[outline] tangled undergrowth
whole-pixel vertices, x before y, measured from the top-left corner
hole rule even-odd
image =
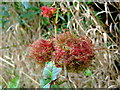
[[[120,46],[119,42],[120,40],[119,35],[120,37],[119,20],[119,2],[90,2],[92,3],[86,2],[85,3],[76,1],[71,2],[65,1],[67,2],[56,2],[52,3],[36,2],[6,2],[2,3],[2,8],[3,12],[2,19],[2,28],[0,32],[0,39],[1,37],[0,44],[1,42],[0,51],[0,64],[1,68],[0,73],[0,88],[5,88],[10,87],[10,82],[17,79],[17,84],[18,82],[19,87],[26,88],[39,88],[38,76],[42,74],[43,67],[35,62],[34,60],[27,57],[29,52],[28,45],[32,43],[31,48],[36,48],[35,55],[38,57],[33,58],[39,58],[38,53],[36,55],[36,51],[39,52],[43,57],[45,53],[49,56],[42,58],[49,58],[54,60],[58,66],[61,65],[61,59],[62,61],[63,57],[68,59],[70,54],[74,56],[70,58],[75,65],[74,60],[80,61],[79,56],[83,54],[84,57],[80,60],[85,61],[90,61],[89,70],[87,71],[91,72],[91,76],[86,75],[82,72],[77,73],[71,72],[68,73],[72,82],[73,80],[78,88],[115,88],[119,87],[120,83],[120,72],[119,68],[120,60]],[[55,39],[56,38],[49,38],[55,36],[54,29],[54,25],[50,22],[56,15],[55,13],[51,13],[55,15],[49,19],[42,16],[41,12],[40,7],[45,6],[51,7],[58,8],[59,12],[57,26],[58,34],[59,38]],[[63,33],[62,29],[66,29],[71,32],[75,32],[76,36],[72,33],[73,38],[69,37],[70,41],[67,37],[68,36]],[[86,48],[84,40],[87,40],[87,43],[91,43],[91,39],[93,44],[94,45],[99,48],[94,50],[91,46],[92,44],[89,44]],[[81,50],[82,47],[86,52],[79,54],[76,52]],[[40,46],[34,46],[37,44],[32,44],[35,40],[38,45],[40,42]],[[84,53],[88,53],[87,60],[85,57]],[[87,47],[90,47],[91,54],[86,50],[90,50]],[[69,69],[70,63],[66,63]],[[79,44],[82,46],[78,49]],[[38,47],[42,51],[37,50]],[[94,57],[92,60],[88,59]],[[79,43],[80,40],[83,43]],[[67,54],[67,57],[63,56]],[[71,42],[72,40],[76,42]],[[75,69],[79,67],[78,65]],[[60,63],[57,63],[58,60]],[[48,51],[51,50],[51,52]],[[47,60],[49,59],[44,59]]]

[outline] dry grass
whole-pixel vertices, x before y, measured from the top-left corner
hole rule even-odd
[[[84,3],[76,2],[77,3],[76,5],[73,1],[74,6],[70,8],[70,3],[66,1],[67,2],[60,2],[60,8],[66,13],[69,7],[69,12],[72,13],[72,20],[68,15],[68,20],[67,27],[70,31],[74,31],[79,35],[84,35],[82,34],[89,36],[92,40],[96,47],[96,55],[92,62],[91,67],[92,67],[93,75],[92,77],[86,77],[83,73],[83,72],[77,74],[73,73],[69,73],[70,77],[71,75],[71,80],[75,82],[75,85],[76,83],[78,87],[82,87],[107,88],[114,88],[119,86],[120,84],[120,72],[116,66],[114,61],[116,60],[116,61],[120,62],[120,58],[118,56],[120,55],[119,51],[120,49],[119,42],[119,27],[117,27],[118,22],[114,19],[113,18],[110,11],[109,10],[107,6],[107,4],[111,4],[115,6],[120,4],[116,3],[103,3],[105,6],[105,10],[98,13],[96,15],[104,12],[105,13],[110,15],[110,18],[112,18],[115,29],[114,30],[109,27],[109,33],[113,35],[111,38],[108,33],[104,29],[103,23],[101,24],[98,18],[97,19],[94,13],[93,14],[93,9],[89,7],[85,4]],[[41,76],[41,71],[42,73],[43,68],[33,60],[27,57],[28,53],[28,47],[26,47],[38,38],[39,37],[40,38],[41,37],[41,33],[44,29],[41,28],[41,21],[39,17],[36,17],[34,21],[34,26],[30,26],[26,24],[25,25],[27,26],[24,26],[30,30],[26,30],[17,23],[17,18],[15,18],[17,14],[13,14],[16,13],[13,7],[11,7],[9,12],[12,14],[10,18],[8,18],[12,20],[11,21],[8,25],[7,24],[5,29],[1,31],[1,33],[0,38],[1,38],[0,42],[2,46],[0,49],[1,54],[0,57],[0,67],[2,68],[0,72],[1,77],[2,81],[3,87],[7,87],[8,85],[8,81],[13,77],[18,74],[19,74],[20,77],[21,87],[33,87],[37,88],[39,87],[38,76]],[[106,22],[110,19],[106,17]],[[110,43],[109,47],[105,44]],[[115,40],[114,41],[112,37],[113,37],[114,35]],[[86,24],[84,24],[84,19],[86,22]],[[118,16],[119,18],[119,13]]]

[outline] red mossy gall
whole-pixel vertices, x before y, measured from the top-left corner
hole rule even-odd
[[[54,8],[50,8],[46,6],[42,6],[41,8],[42,12],[42,15],[45,17],[53,17],[51,16],[55,13],[56,9]]]
[[[67,67],[68,68],[75,69],[77,70],[79,68],[85,69],[86,68],[90,65],[91,61],[95,54],[94,53],[94,45],[93,45],[91,40],[88,37],[84,36],[80,36],[78,37],[74,35],[69,32],[65,32],[63,33],[58,35],[58,38],[52,38],[48,40],[40,39],[36,41],[31,45],[31,49],[30,53],[31,55],[37,62],[41,63],[45,63],[47,61],[51,61],[51,60],[55,61],[56,66],[63,67],[65,64]]]
[[[51,41],[42,39],[40,39],[34,42],[34,43],[30,45],[31,49],[30,50],[30,57],[34,58],[38,63],[45,63],[45,62],[50,60],[51,59],[50,56],[51,58],[51,53],[53,50],[53,45]]]
[[[93,45],[91,40],[87,37],[86,36],[82,36],[76,37],[77,36],[73,35],[69,32],[66,32],[61,34],[59,34],[57,39],[55,43],[54,41],[55,46],[54,44],[55,51],[53,51],[54,55],[53,53],[53,58],[51,59],[55,60],[56,64],[56,65],[60,66],[64,66],[65,65],[70,68],[71,67],[76,68],[74,67],[79,68],[80,68],[80,67],[84,69],[85,68],[89,65],[87,64],[90,64],[91,61],[94,56],[94,45]]]

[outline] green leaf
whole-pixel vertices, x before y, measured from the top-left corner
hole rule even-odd
[[[52,80],[53,80],[57,79],[57,75],[62,71],[62,68],[56,68],[56,66],[54,66],[52,72]]]
[[[79,2],[83,2],[83,0],[78,0]]]
[[[36,14],[40,13],[40,11],[32,12],[33,11],[30,11],[23,13],[19,16],[26,19],[30,19],[36,15]]]
[[[20,78],[17,76],[11,80],[8,84],[10,87],[11,88],[19,88],[19,84]]]
[[[44,2],[44,0],[41,0],[42,3],[44,3],[42,4],[46,6],[47,4],[47,6],[50,5],[50,7],[53,2]]]
[[[88,0],[87,5],[91,5],[93,3],[92,0]]]
[[[87,69],[84,73],[85,76],[92,76],[92,74],[91,70]]]
[[[3,11],[2,14],[2,16],[9,16],[11,15],[7,12],[9,11]]]
[[[51,79],[52,73],[50,69],[51,69],[50,65],[49,68],[46,68],[45,66],[43,73],[44,78],[47,79]]]
[[[2,90],[2,85],[0,85],[0,89]]]
[[[32,7],[30,3],[28,2],[22,2],[22,3],[26,10],[27,9],[28,9]]]
[[[1,20],[2,24],[2,28],[4,28],[5,24],[9,22],[7,19],[6,21],[4,17],[3,16]]]
[[[39,76],[39,80],[41,88],[50,88],[50,82],[52,82],[48,79],[44,79],[40,77]]]
[[[59,85],[55,84],[56,85],[51,85],[51,88],[60,88]]]
[[[0,83],[0,90],[2,90],[2,83]],[[1,77],[0,79],[1,81]]]
[[[108,41],[106,44],[107,48],[108,47],[111,45]]]
[[[24,12],[26,13],[22,13],[20,16],[24,18],[28,19],[34,16],[34,13],[32,12]]]
[[[43,71],[43,78],[39,77],[40,84],[41,88],[50,88],[50,86],[51,82],[55,80],[56,78],[57,80],[57,75],[61,72],[62,68],[58,68],[54,65],[53,61],[49,61],[51,62],[46,62],[46,65]]]
[[[47,64],[46,62],[46,65],[43,71],[43,75],[45,79],[49,79],[47,78],[51,79],[52,74],[52,70],[53,66],[52,62],[48,62]]]
[[[64,21],[65,21],[65,18],[62,16],[58,16]]]
[[[43,21],[43,25],[46,26],[48,24],[50,24],[50,22],[46,17],[42,17]]]
[[[57,79],[57,75],[62,71],[62,68],[58,68],[54,65],[52,61],[48,63],[46,63],[46,67],[44,68],[43,75],[45,79],[50,79],[52,81],[56,79]]]

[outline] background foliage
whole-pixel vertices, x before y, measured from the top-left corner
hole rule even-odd
[[[118,87],[120,84],[120,70],[119,72],[120,62],[119,57],[120,46],[119,41],[120,43],[120,28],[119,26],[120,14],[119,2],[81,2],[77,1],[69,2],[65,1],[67,2],[2,2],[2,6],[1,4],[0,7],[2,7],[1,16],[1,23],[2,30],[0,30],[1,33],[0,38],[1,38],[0,43],[1,43],[0,50],[0,66],[2,67],[0,73],[0,80],[1,78],[0,86],[1,88],[12,87],[12,88],[19,87],[23,88],[30,87],[39,87],[38,76],[41,76],[42,74],[43,67],[38,64],[36,64],[34,60],[31,60],[28,56],[28,45],[32,43],[36,40],[40,38],[44,38],[47,39],[54,35],[54,28],[52,22],[51,22],[55,15],[51,18],[48,18],[42,17],[40,7],[44,5],[51,7],[59,8],[58,27],[57,26],[58,34],[64,32],[61,30],[66,29],[75,33],[79,36],[83,35],[87,35],[91,39],[98,49],[97,51],[96,49],[96,55],[90,67],[87,71],[78,73],[78,74],[70,72],[69,74],[71,78],[78,87],[82,87],[107,88],[105,87],[110,88]]]

